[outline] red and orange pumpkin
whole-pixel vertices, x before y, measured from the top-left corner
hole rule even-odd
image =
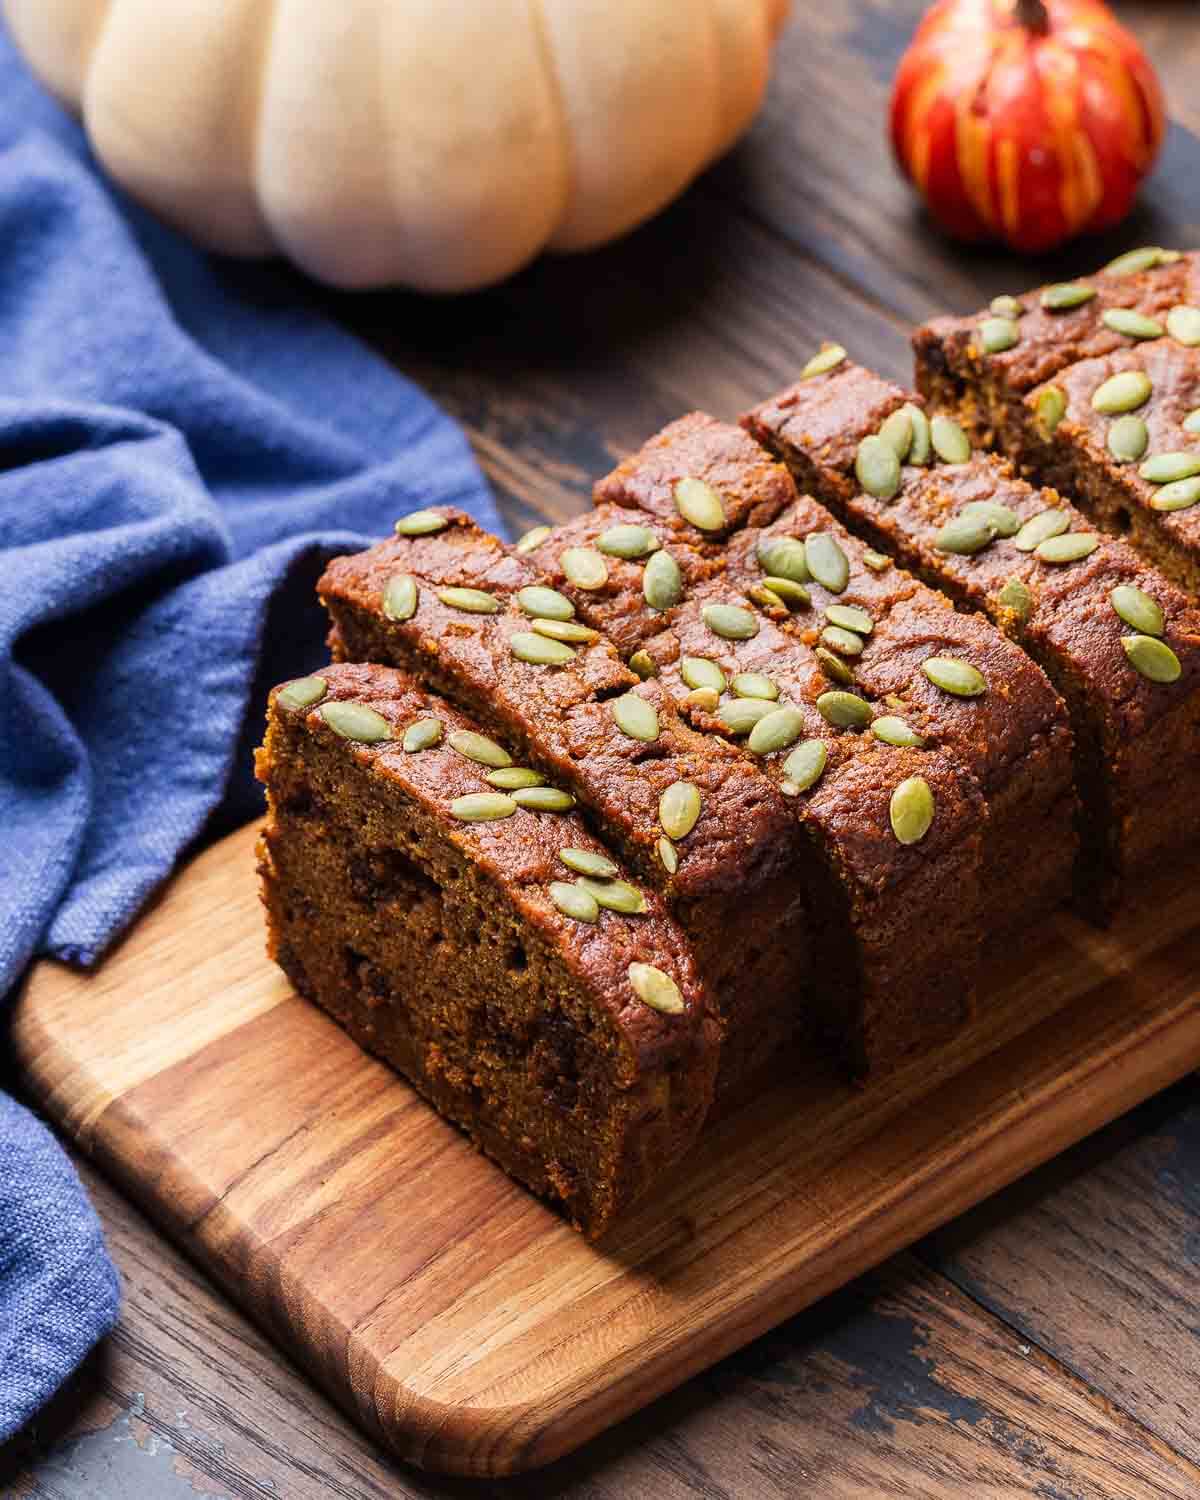
[[[1002,240],[1021,251],[1038,253],[1083,232],[1111,227],[1127,214],[1139,183],[1156,159],[1165,131],[1164,100],[1155,72],[1136,41],[1100,0],[938,0],[923,21],[896,77],[891,110],[892,139],[901,167],[924,195],[935,218],[951,233],[966,240]]]

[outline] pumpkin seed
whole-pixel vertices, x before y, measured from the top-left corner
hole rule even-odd
[[[905,462],[912,447],[914,438],[914,430],[910,410],[906,407],[901,407],[887,418],[880,428],[878,435],[882,441],[892,448],[900,465]]]
[[[717,711],[717,717],[727,732],[735,736],[749,734],[759,721],[773,711],[771,702],[759,699],[733,699],[720,705]]]
[[[473,731],[454,731],[448,738],[447,742],[450,747],[465,758],[477,763],[496,768],[508,767],[512,765],[512,759],[506,750],[492,739]]]
[[[692,831],[699,817],[701,809],[701,796],[697,786],[685,781],[678,781],[669,786],[662,794],[659,801],[659,821],[665,833],[674,841],[682,840]]]
[[[664,611],[678,604],[683,595],[683,583],[681,571],[674,557],[667,551],[659,550],[650,557],[643,570],[643,595],[647,603],[652,609]]]
[[[317,710],[325,722],[341,737],[361,743],[374,743],[390,739],[392,735],[392,728],[388,720],[366,705],[353,701],[331,701],[324,704]]]
[[[923,777],[911,777],[900,783],[893,793],[889,805],[889,817],[894,836],[903,845],[912,845],[921,841],[928,832],[933,820],[935,810],[934,797],[928,784]]]
[[[891,746],[901,748],[922,748],[926,741],[900,716],[884,715],[872,721],[869,731],[873,737]]]
[[[278,691],[275,700],[277,706],[293,711],[312,707],[324,698],[328,689],[326,680],[319,676],[309,676],[289,683]]]
[[[869,549],[863,552],[863,562],[871,571],[878,572],[884,571],[891,566],[891,559],[885,555],[876,551]]]
[[[529,768],[510,766],[490,771],[483,777],[489,785],[500,790],[511,791],[544,785],[546,778],[540,773]]]
[[[1122,463],[1135,462],[1143,456],[1149,443],[1149,434],[1147,426],[1143,419],[1135,414],[1126,414],[1116,419],[1108,429],[1107,445],[1111,454],[1117,461]]]
[[[1149,681],[1160,684],[1169,684],[1178,680],[1182,672],[1182,667],[1175,653],[1166,643],[1151,636],[1138,634],[1122,637],[1122,644],[1128,660],[1137,672]]]
[[[922,666],[923,673],[935,686],[957,697],[978,697],[987,691],[987,683],[982,673],[971,664],[958,658],[936,656],[927,659]]]
[[[1143,635],[1161,637],[1165,627],[1164,613],[1157,601],[1140,589],[1131,585],[1121,585],[1113,589],[1109,596],[1113,609],[1121,620]]]
[[[855,472],[858,482],[864,491],[876,498],[885,501],[891,500],[898,493],[901,483],[901,466],[894,447],[879,436],[868,436],[860,442],[856,453]]]
[[[449,525],[449,518],[435,511],[427,509],[421,509],[412,512],[395,522],[395,530],[397,534],[410,537],[428,535],[441,531]]]
[[[834,727],[860,729],[868,727],[872,717],[870,706],[858,695],[840,691],[827,691],[817,698],[816,707],[826,721]]]
[[[562,621],[571,620],[575,614],[575,608],[571,600],[556,590],[542,586],[527,586],[518,591],[516,598],[518,604],[525,614],[532,617]]]
[[[719,530],[727,524],[726,513],[720,496],[714,488],[702,479],[691,477],[685,477],[677,482],[674,488],[674,497],[677,510],[683,518],[698,529],[706,532]]]
[[[970,459],[972,450],[970,440],[960,424],[943,414],[934,415],[931,424],[931,438],[934,450],[945,463],[953,465],[967,463]]]
[[[607,529],[596,538],[595,545],[600,552],[627,560],[637,560],[658,550],[660,544],[653,531],[644,526],[632,524],[619,524]]]
[[[873,620],[869,613],[861,607],[836,604],[830,604],[825,610],[825,618],[832,625],[855,631],[862,636],[869,636],[873,630]]]
[[[1192,433],[1200,433],[1200,408],[1197,408],[1188,414],[1183,423],[1183,430]]]
[[[610,709],[613,719],[619,729],[628,737],[647,742],[656,741],[660,732],[658,715],[653,705],[632,691],[610,701]]]
[[[1200,474],[1200,452],[1175,451],[1154,455],[1142,464],[1139,470],[1140,477],[1150,483],[1161,485],[1187,479]]]
[[[398,622],[408,621],[416,612],[419,596],[416,580],[409,574],[392,575],[385,585],[382,596],[382,607],[385,617]]]
[[[558,859],[569,869],[579,874],[601,879],[615,877],[619,871],[618,865],[606,857],[593,851],[571,847],[566,847],[559,850]]]
[[[691,656],[684,656],[680,665],[680,674],[685,684],[691,689],[711,689],[719,694],[725,691],[727,684],[725,673],[717,663],[707,658]]]
[[[1130,370],[1113,375],[1102,383],[1093,394],[1091,403],[1094,410],[1107,415],[1118,415],[1138,409],[1149,400],[1153,389],[1151,381],[1144,371]]]
[[[1096,295],[1096,289],[1082,282],[1066,282],[1047,286],[1042,292],[1040,300],[1042,308],[1052,311],[1058,311],[1076,308],[1092,300]]]
[[[960,514],[941,528],[933,539],[935,549],[948,554],[969,556],[979,552],[992,543],[996,534],[992,526],[983,517]]]
[[[1183,345],[1191,347],[1200,346],[1200,307],[1185,305],[1178,305],[1169,311],[1166,321],[1166,328],[1171,337]]]
[[[531,623],[531,630],[538,635],[559,642],[585,644],[600,640],[600,632],[573,620],[535,619]]]
[[[547,637],[541,633],[517,632],[509,640],[511,654],[518,660],[531,664],[554,666],[566,665],[576,657],[576,650],[569,645]]]
[[[730,685],[735,695],[740,698],[760,699],[773,701],[779,698],[778,686],[766,676],[758,673],[741,673],[734,676]]]
[[[466,794],[455,799],[450,804],[450,812],[456,819],[469,822],[482,822],[502,819],[514,815],[519,806],[512,797],[499,792]]]
[[[1007,538],[1015,536],[1020,529],[1022,524],[1020,517],[1008,507],[998,502],[981,500],[969,502],[960,513],[965,517],[978,517],[987,521],[997,536]]]
[[[1166,484],[1154,494],[1150,501],[1151,507],[1160,512],[1173,512],[1189,509],[1200,501],[1200,476]]]
[[[1100,543],[1100,539],[1095,533],[1076,533],[1068,532],[1049,538],[1038,545],[1034,550],[1034,556],[1044,562],[1056,564],[1063,564],[1082,560],[1096,550]]]
[[[1067,531],[1070,526],[1070,517],[1066,511],[1058,508],[1050,508],[1039,513],[1026,521],[1013,539],[1014,547],[1023,552],[1033,552],[1044,541]]]
[[[806,587],[787,578],[770,575],[763,580],[767,592],[789,609],[804,607],[811,603],[811,597]]]
[[[575,884],[592,895],[600,907],[627,915],[642,914],[648,909],[643,893],[623,880],[596,881],[582,875]]]
[[[437,718],[425,718],[415,721],[407,727],[402,738],[402,748],[404,752],[412,754],[432,748],[440,743],[443,737],[443,725]]]
[[[1140,273],[1160,265],[1163,261],[1165,253],[1161,247],[1141,247],[1118,256],[1102,268],[1102,273],[1113,275],[1127,275]]]
[[[824,646],[817,646],[814,651],[814,656],[824,675],[830,680],[843,686],[851,686],[855,681],[853,670],[842,658]]]
[[[765,574],[787,579],[799,584],[807,583],[810,579],[804,543],[797,539],[789,537],[776,537],[760,540],[756,551],[757,561]]]
[[[1162,337],[1165,332],[1163,324],[1130,308],[1113,308],[1105,311],[1102,316],[1103,323],[1111,330],[1124,336],[1139,340],[1156,339]]]
[[[753,585],[746,591],[749,598],[763,609],[787,611],[787,606],[781,596],[769,588],[762,585]]]
[[[1003,608],[1013,613],[1021,624],[1026,623],[1032,614],[1034,605],[1033,596],[1024,582],[1015,576],[1007,580],[997,595],[997,602]]]
[[[569,811],[575,806],[576,800],[573,795],[562,789],[546,785],[536,785],[515,789],[512,793],[513,800],[521,807],[527,810],[558,813]]]
[[[714,604],[703,607],[701,613],[703,621],[712,632],[723,639],[744,640],[753,638],[759,631],[759,622],[750,610],[735,605]]]
[[[1006,318],[993,316],[984,320],[979,327],[980,346],[985,354],[994,354],[1004,352],[1014,347],[1020,341],[1020,329],[1016,321]]]
[[[813,533],[805,541],[807,565],[812,579],[832,594],[844,592],[849,580],[850,566],[846,554],[834,538],[823,533]]]
[[[525,554],[534,550],[550,536],[552,528],[548,525],[538,525],[525,532],[519,539],[515,545],[515,551],[519,554]]]
[[[678,868],[678,853],[670,839],[664,835],[659,837],[656,843],[656,851],[661,863],[668,874],[674,875]]]
[[[1066,394],[1060,387],[1052,385],[1041,389],[1036,398],[1036,410],[1038,419],[1048,434],[1054,433],[1066,413],[1068,403]]]
[[[752,728],[747,744],[751,753],[765,755],[789,748],[799,739],[804,727],[803,715],[796,707],[783,706],[767,714]]]
[[[608,569],[602,555],[593,548],[585,547],[572,547],[564,550],[559,560],[563,572],[567,579],[577,587],[586,590],[595,590],[604,587],[608,580]]]
[[[820,640],[832,650],[843,656],[855,657],[862,654],[864,646],[863,638],[855,632],[838,626],[827,626],[821,631]]]
[[[800,379],[805,380],[827,373],[843,362],[847,358],[846,350],[836,343],[827,345],[811,358],[802,369]]]
[[[495,614],[501,609],[501,603],[495,596],[485,591],[471,588],[449,587],[437,590],[437,598],[448,607],[475,614]]]
[[[631,986],[639,999],[650,1008],[665,1014],[682,1014],[685,1008],[680,990],[673,979],[655,966],[635,961],[628,966],[628,975]]]
[[[908,454],[908,462],[914,466],[923,467],[929,464],[932,454],[931,428],[929,418],[922,408],[910,403],[904,408],[909,414],[913,432],[912,444]]]
[[[783,772],[786,779],[785,786],[790,785],[796,793],[809,789],[819,780],[825,769],[827,761],[827,750],[824,742],[818,739],[808,739],[795,748],[784,763]]]
[[[683,701],[685,705],[710,713],[715,712],[719,701],[719,694],[711,688],[700,688],[692,691],[686,695]]]
[[[643,680],[653,679],[659,675],[659,668],[657,663],[644,648],[634,652],[629,659],[629,667],[637,676]]]
[[[1018,299],[1010,295],[1001,295],[992,299],[989,309],[992,314],[998,317],[1014,320],[1022,316],[1024,309]]]
[[[566,882],[551,882],[548,888],[550,898],[556,908],[563,914],[575,920],[588,923],[595,923],[599,917],[599,905],[590,893],[574,883]]]

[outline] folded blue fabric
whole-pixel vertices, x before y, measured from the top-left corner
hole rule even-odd
[[[131,205],[99,173],[80,130],[31,79],[0,26],[0,687],[0,996],[8,995],[36,953],[93,964],[198,836],[249,818],[262,806],[249,767],[270,684],[323,661],[324,622],[311,587],[328,556],[365,545],[409,509],[438,502],[463,506],[494,530],[499,520],[462,434],[425,396],[307,305],[303,282],[283,270],[239,267],[209,259]],[[118,1291],[93,1214],[65,1157],[26,1112],[0,1097],[0,1440],[22,1422],[111,1325]]]

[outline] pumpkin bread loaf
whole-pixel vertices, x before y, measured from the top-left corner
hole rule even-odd
[[[590,1238],[598,1235],[693,1143],[711,1103],[721,1033],[689,944],[658,892],[636,878],[583,822],[567,793],[520,767],[470,719],[393,668],[337,664],[273,692],[257,771],[268,792],[269,818],[258,849],[271,951],[300,992],[330,1011],[364,1047],[386,1059],[513,1176],[556,1203]]]
[[[1038,489],[1017,476],[1008,462],[973,451],[963,427],[942,415],[929,419],[919,398],[843,358],[767,401],[743,419],[749,431],[870,544],[942,589],[962,608],[987,615],[1045,669],[1069,707],[1075,734],[1075,784],[1080,797],[1081,852],[1075,882],[1081,908],[1099,920],[1111,913],[1127,880],[1200,837],[1200,612],[1181,592],[1125,543],[1099,533],[1056,491]]]

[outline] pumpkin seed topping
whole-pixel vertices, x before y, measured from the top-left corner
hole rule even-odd
[[[711,689],[719,694],[724,692],[727,685],[725,673],[716,662],[704,657],[684,656],[680,665],[680,674],[685,684],[691,689]]]
[[[405,753],[414,754],[432,748],[442,742],[443,734],[443,725],[439,719],[428,717],[414,721],[405,729],[402,739],[402,748]]]
[[[1033,613],[1034,602],[1031,592],[1022,580],[1014,576],[1007,580],[997,595],[997,601],[1000,606],[1016,615],[1020,624],[1026,623]]]
[[[540,773],[529,768],[510,766],[496,769],[487,773],[484,778],[489,785],[500,790],[511,791],[545,785],[546,778]]]
[[[527,810],[542,812],[562,813],[574,808],[576,801],[573,795],[562,789],[545,785],[534,785],[513,790],[512,797],[517,805]]]
[[[466,794],[455,799],[450,803],[450,812],[458,820],[469,822],[480,822],[497,820],[509,817],[517,812],[518,804],[511,796],[498,792]]]
[[[1200,408],[1196,408],[1187,415],[1183,423],[1183,429],[1188,432],[1193,433],[1200,433]]]
[[[659,668],[657,663],[651,655],[644,649],[639,649],[633,653],[629,659],[629,667],[637,676],[643,680],[653,679],[659,675]]]
[[[674,557],[666,550],[659,550],[650,557],[643,570],[643,595],[647,603],[652,609],[664,611],[678,604],[683,595],[683,583],[681,571]]]
[[[1143,635],[1161,637],[1165,627],[1165,615],[1158,602],[1142,590],[1131,585],[1121,585],[1114,588],[1109,596],[1113,609],[1121,620]]]
[[[1150,483],[1160,485],[1190,478],[1200,474],[1200,451],[1175,451],[1155,455],[1145,461],[1139,469],[1140,477]]]
[[[789,610],[808,606],[812,600],[807,587],[788,578],[769,575],[764,579],[765,591]]]
[[[532,617],[562,621],[571,620],[575,614],[575,608],[571,600],[556,590],[543,586],[527,586],[518,591],[516,598],[518,605],[525,614]]]
[[[576,873],[599,879],[606,879],[614,877],[620,872],[616,863],[596,852],[572,847],[566,847],[559,850],[559,860],[569,869]]]
[[[1034,556],[1044,562],[1055,564],[1065,564],[1081,560],[1096,550],[1100,543],[1100,537],[1093,533],[1078,533],[1068,532],[1050,538],[1040,543],[1034,550]]]
[[[758,673],[741,673],[734,676],[730,685],[735,695],[740,698],[757,699],[775,701],[779,696],[779,688],[769,677]]]
[[[886,571],[891,565],[891,559],[885,555],[876,551],[869,549],[863,552],[863,562],[871,571],[878,572]]]
[[[1076,308],[1093,299],[1096,295],[1095,288],[1080,282],[1066,282],[1047,286],[1043,291],[1040,299],[1042,308],[1052,311],[1058,311]]]
[[[688,693],[683,700],[685,705],[709,713],[715,712],[719,702],[719,694],[711,688],[699,688]]]
[[[412,512],[395,522],[395,530],[397,534],[410,537],[433,534],[444,529],[450,524],[448,518],[435,511],[427,509],[421,509]]]
[[[538,635],[557,642],[584,644],[592,643],[600,639],[600,632],[573,620],[535,619],[531,623],[531,630]]]
[[[536,549],[551,533],[552,528],[548,525],[538,525],[525,532],[518,540],[514,550],[519,554],[526,554]]]
[[[656,849],[660,862],[669,875],[676,874],[678,867],[678,853],[673,843],[665,835],[659,837],[656,843]]]
[[[682,840],[692,831],[699,817],[701,809],[701,797],[698,787],[686,781],[678,781],[669,786],[662,794],[659,801],[659,820],[664,832],[674,841]]]
[[[447,607],[477,614],[495,614],[501,609],[501,602],[492,594],[482,590],[460,587],[448,587],[437,590],[437,597]]]
[[[834,343],[823,348],[808,361],[801,371],[800,380],[807,380],[829,372],[843,362],[847,358],[846,350],[841,345]]]
[[[854,682],[854,674],[850,666],[839,656],[825,646],[817,646],[814,651],[814,656],[824,675],[831,681],[843,686],[851,686]]]
[[[1200,346],[1200,307],[1185,305],[1178,305],[1170,310],[1167,316],[1166,325],[1167,332],[1178,342],[1189,347]]]
[[[1150,500],[1151,507],[1157,511],[1172,512],[1189,509],[1200,501],[1200,476],[1163,485]]]
[[[1139,340],[1156,339],[1162,337],[1166,331],[1163,324],[1156,320],[1129,308],[1113,308],[1105,311],[1102,316],[1102,321],[1109,329],[1122,335]]]
[[[765,755],[789,748],[798,740],[804,729],[803,715],[796,707],[782,706],[765,715],[752,729],[747,743],[750,751],[755,754]]]
[[[632,691],[611,700],[610,709],[614,721],[619,729],[628,737],[646,742],[655,741],[660,733],[659,718],[653,705]]]
[[[865,646],[862,637],[855,632],[835,625],[830,625],[823,629],[820,636],[822,643],[840,655],[853,657],[860,656]]]
[[[1129,662],[1140,675],[1152,682],[1160,684],[1169,684],[1178,680],[1182,672],[1182,667],[1174,651],[1164,642],[1151,636],[1139,634],[1122,637],[1122,644]]]
[[[936,686],[954,696],[970,698],[979,696],[987,691],[987,683],[982,673],[971,664],[959,658],[935,656],[927,659],[922,667],[925,676]]]
[[[600,907],[627,915],[642,914],[648,909],[643,893],[623,880],[597,881],[582,875],[575,883],[590,893]]]
[[[859,444],[856,455],[855,472],[859,484],[865,492],[880,500],[887,501],[895,497],[901,486],[901,466],[894,447],[878,435],[865,437]]]
[[[1036,397],[1036,410],[1038,419],[1047,433],[1053,433],[1061,422],[1066,413],[1068,403],[1066,394],[1059,386],[1051,385],[1041,390]]]
[[[1135,462],[1143,457],[1149,442],[1149,432],[1145,421],[1135,414],[1130,413],[1119,417],[1108,428],[1107,445],[1112,456],[1120,463]]]
[[[320,702],[326,695],[328,688],[326,680],[319,676],[309,676],[289,683],[278,691],[275,701],[277,705],[292,711],[309,708]]]
[[[985,500],[975,500],[964,506],[961,515],[982,518],[990,525],[997,537],[1010,538],[1017,534],[1022,524],[1020,517],[1008,507],[998,502]]]
[[[1044,541],[1068,531],[1070,526],[1070,516],[1065,510],[1057,508],[1048,508],[1027,520],[1012,540],[1014,545],[1018,550],[1026,553],[1033,552]]]
[[[1143,370],[1130,370],[1113,375],[1103,382],[1093,394],[1091,403],[1094,410],[1107,415],[1118,415],[1138,409],[1149,400],[1153,390],[1152,382]]]
[[[1017,298],[1010,295],[1001,295],[992,299],[989,308],[990,312],[997,317],[1015,320],[1022,316],[1024,310],[1022,305]]]
[[[750,610],[734,605],[714,604],[703,607],[701,613],[703,621],[712,632],[723,639],[746,640],[758,635],[759,621]]]
[[[996,532],[986,519],[978,515],[961,514],[953,518],[938,531],[933,542],[935,549],[948,554],[970,556],[982,550],[994,541]]]
[[[922,748],[926,741],[900,716],[884,715],[872,721],[870,728],[871,735],[882,742],[897,748]]]
[[[702,479],[691,477],[685,477],[677,482],[674,488],[674,497],[677,510],[683,518],[698,529],[706,532],[719,530],[727,524],[725,509],[720,496],[714,488]]]
[[[823,533],[812,533],[805,542],[807,565],[812,579],[831,593],[843,593],[848,584],[850,571],[849,560],[841,547],[834,538]]]
[[[727,732],[735,737],[749,734],[759,721],[772,712],[772,703],[766,700],[737,698],[723,703],[717,708],[717,717]]]
[[[782,597],[770,588],[757,583],[746,590],[747,597],[762,608],[769,610],[781,610],[787,613],[787,606]]]
[[[588,591],[602,588],[608,582],[608,569],[602,555],[591,547],[571,547],[564,550],[559,559],[560,565],[566,578],[577,587]]]
[[[1014,347],[1020,341],[1020,331],[1018,323],[1011,319],[993,316],[984,320],[979,327],[980,346],[985,354],[994,354],[1004,352]]]
[[[912,444],[908,454],[908,461],[912,466],[924,467],[930,463],[932,451],[931,428],[929,418],[923,409],[910,402],[904,409],[909,415],[913,432]]]
[[[790,536],[760,539],[756,551],[757,560],[766,575],[788,579],[798,584],[805,584],[810,580],[804,543]]]
[[[862,636],[869,636],[873,630],[873,620],[869,613],[860,607],[837,604],[830,604],[825,611],[825,618],[832,625],[854,631]]]
[[[555,907],[564,915],[578,921],[595,924],[599,917],[599,905],[591,893],[572,882],[551,882],[548,887],[550,898]]]
[[[970,460],[972,449],[970,441],[965,431],[959,423],[944,414],[936,414],[931,421],[931,438],[934,450],[945,463],[953,465],[963,464]]]
[[[910,409],[906,406],[890,414],[880,427],[878,435],[881,440],[893,449],[899,463],[903,465],[906,460],[913,445],[914,431]]]
[[[645,557],[658,550],[660,544],[653,531],[644,526],[633,524],[618,524],[607,529],[596,538],[595,545],[600,552],[627,560],[635,560]]]
[[[341,737],[361,743],[375,743],[390,739],[392,735],[391,725],[384,717],[366,705],[355,701],[327,701],[317,710],[325,722]]]
[[[654,1010],[667,1014],[681,1014],[686,1009],[678,987],[673,979],[655,966],[635,961],[628,966],[629,981],[638,999]]]
[[[1124,275],[1137,274],[1153,268],[1163,263],[1169,252],[1165,252],[1161,247],[1143,247],[1126,252],[1117,257],[1102,268],[1102,272],[1111,275]]]
[[[928,832],[933,820],[935,810],[934,797],[928,784],[923,777],[911,777],[900,783],[892,794],[889,806],[889,817],[893,833],[901,844],[907,846],[920,842]]]
[[[517,659],[530,664],[553,666],[565,665],[576,657],[576,650],[567,644],[534,632],[516,632],[509,640],[511,654]]]
[[[382,595],[382,608],[386,618],[399,622],[408,621],[416,612],[419,596],[416,580],[409,574],[398,574],[389,578],[384,587]]]
[[[858,729],[866,728],[872,720],[871,707],[860,697],[851,693],[839,691],[827,691],[817,698],[816,707],[826,721],[834,727]]]
[[[825,769],[827,761],[827,750],[824,742],[818,739],[809,739],[797,746],[790,754],[784,763],[783,772],[786,779],[781,789],[787,791],[790,785],[793,795],[808,789],[819,780]]]
[[[449,736],[447,742],[450,747],[465,758],[477,763],[496,768],[511,767],[512,759],[506,750],[492,739],[473,731],[454,731]]]

